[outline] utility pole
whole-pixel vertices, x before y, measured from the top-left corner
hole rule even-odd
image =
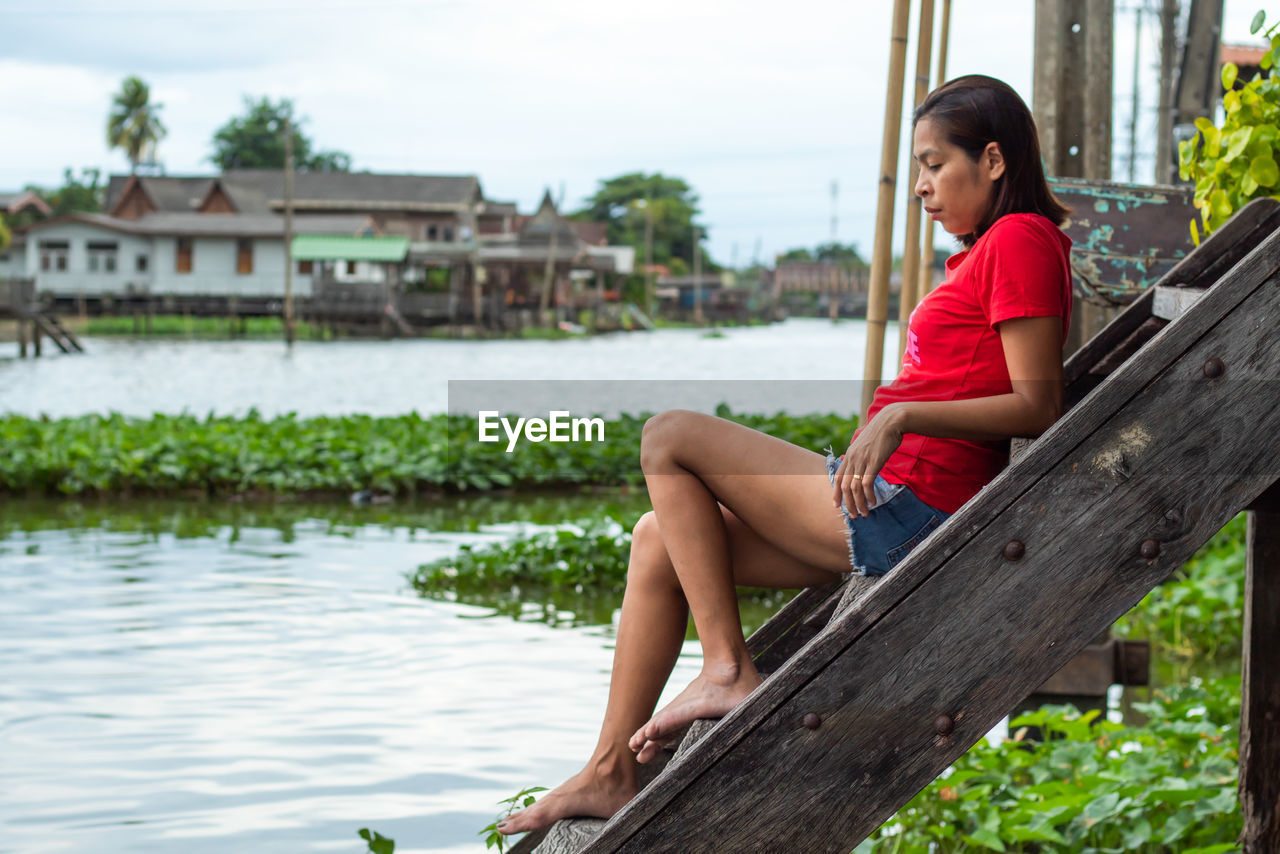
[[[645,259],[646,267],[645,290],[645,311],[652,319],[654,312],[653,302],[654,298],[653,255],[653,204],[652,199],[647,197],[644,204],[645,216]]]
[[[830,238],[832,243],[836,243],[838,238],[838,181],[833,179],[830,186],[831,200],[831,231]]]
[[[702,301],[701,272],[701,255],[700,244],[701,232],[699,226],[693,225],[693,265],[695,321],[700,327],[704,322],[704,315]]]
[[[552,209],[550,242],[547,259],[544,269],[544,276],[543,285],[540,296],[540,320],[544,325],[551,326],[550,306],[555,286],[556,271],[555,271],[560,221],[559,204],[551,201],[549,188],[545,197],[551,204]],[[560,188],[561,204],[564,196],[564,185],[562,181]]]
[[[292,251],[293,227],[293,198],[294,164],[292,127],[290,118],[286,117],[284,125],[285,141],[284,200],[284,249],[285,269],[283,315],[285,338],[287,347],[291,349],[294,342],[293,266]]]
[[[1163,0],[1161,12],[1161,39],[1159,103],[1156,157],[1154,179],[1156,184],[1172,184],[1175,179],[1173,148],[1173,72],[1176,48],[1176,23],[1179,12],[1177,0]]]
[[[1142,32],[1144,8],[1141,4],[1134,8],[1135,16],[1135,26],[1132,95],[1131,100],[1131,112],[1129,132],[1129,174],[1128,179],[1130,183],[1136,183],[1137,143],[1137,131],[1139,111],[1139,78]]]

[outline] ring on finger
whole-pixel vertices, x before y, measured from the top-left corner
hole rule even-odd
[[[854,474],[852,477],[856,480],[862,481],[860,480],[864,479],[862,474]]]

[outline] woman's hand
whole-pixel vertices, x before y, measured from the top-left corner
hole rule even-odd
[[[833,503],[837,508],[842,505],[851,512],[865,517],[875,504],[874,481],[888,459],[898,448],[903,438],[900,404],[890,404],[882,409],[858,434],[847,450],[834,478]]]

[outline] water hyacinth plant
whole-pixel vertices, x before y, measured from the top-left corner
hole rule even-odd
[[[479,444],[476,418],[454,415],[380,417],[353,415],[301,418],[291,414],[267,418],[252,410],[243,417],[157,414],[146,419],[114,414],[53,419],[0,415],[0,493],[23,495],[83,495],[195,493],[213,495],[256,493],[285,494],[347,494],[359,490],[400,496],[500,489],[554,488],[581,485],[638,485],[644,481],[639,462],[640,437],[647,415],[626,415],[605,421],[605,442],[525,443],[509,454],[502,443]],[[852,416],[741,415],[721,407],[716,414],[814,450],[847,440],[856,424]]]

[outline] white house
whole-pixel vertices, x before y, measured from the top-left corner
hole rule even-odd
[[[90,296],[143,294],[269,296],[284,294],[284,219],[277,214],[215,214],[157,212],[133,219],[97,214],[79,213],[34,224],[25,234],[23,275],[35,278],[37,291],[62,296]],[[373,220],[362,214],[326,214],[295,218],[295,234],[354,236],[374,234]],[[311,294],[313,261],[295,261],[294,291],[299,297]],[[369,278],[376,270],[362,262],[336,265],[335,278]]]

